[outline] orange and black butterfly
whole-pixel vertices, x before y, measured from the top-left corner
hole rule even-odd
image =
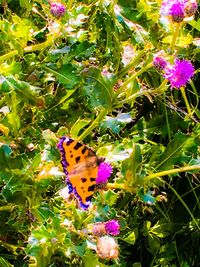
[[[61,153],[61,161],[66,178],[69,190],[69,193],[73,193],[78,198],[81,208],[86,209],[89,207],[95,188],[96,184],[96,180],[98,173],[98,165],[105,159],[98,158],[93,150],[85,145],[68,137],[61,137],[59,142],[57,146]]]

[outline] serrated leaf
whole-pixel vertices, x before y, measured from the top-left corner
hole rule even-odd
[[[132,245],[134,245],[136,240],[136,236],[134,231],[131,231],[127,233],[125,238],[123,238],[123,242],[124,241]]]
[[[80,60],[85,59],[91,56],[93,53],[95,49],[96,45],[88,42],[89,41],[84,41],[82,42],[77,44],[76,42],[71,48],[69,54],[70,57],[74,56],[76,60]]]
[[[102,265],[99,261],[97,256],[92,253],[93,252],[87,251],[87,253],[82,257],[84,265],[84,267],[95,267],[99,266],[101,267]]]
[[[66,64],[61,67],[62,68],[57,68],[56,65],[54,65],[52,64],[47,67],[48,66],[43,67],[52,73],[56,76],[59,82],[66,86],[70,89],[74,87],[75,85],[81,81],[81,79],[80,74],[78,74],[76,66],[71,64]]]
[[[23,81],[18,80],[14,77],[12,76],[8,76],[10,77],[4,77],[2,78],[0,90],[2,90],[5,92],[14,91],[17,95],[22,101],[30,103],[34,105],[36,104],[36,99],[37,101],[36,95],[37,97],[36,88],[32,86],[28,83]]]
[[[113,206],[116,202],[118,198],[118,194],[110,190],[108,190],[105,194],[105,198],[107,203],[109,206]]]
[[[132,120],[131,114],[129,113],[120,113],[115,117],[106,116],[105,118],[101,123],[100,127],[107,129],[107,128],[112,130],[115,133],[119,133],[123,127],[124,127],[126,123],[130,123]]]
[[[113,88],[112,88],[115,82],[115,79],[109,78],[105,76],[103,76],[100,70],[96,68],[90,68],[85,74],[86,78],[86,82],[84,86],[83,87],[83,94],[89,98],[89,103],[92,108],[102,107],[106,108],[110,110],[112,106],[113,94]]]
[[[185,158],[184,152],[193,151],[194,153],[194,147],[195,149],[196,145],[193,138],[184,134],[180,132],[176,134],[175,134],[174,138],[167,146],[165,150],[162,154],[160,158],[160,162],[157,167],[160,170],[164,170],[173,168],[174,164],[179,163]]]

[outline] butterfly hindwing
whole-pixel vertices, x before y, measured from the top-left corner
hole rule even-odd
[[[81,207],[86,209],[89,205],[95,188],[96,182],[96,178],[98,173],[98,169],[97,158],[93,150],[77,141],[67,137],[62,137],[59,142],[58,147],[61,152],[62,158],[61,162],[63,166],[64,171],[66,175],[69,188],[69,193],[74,193],[79,200]]]

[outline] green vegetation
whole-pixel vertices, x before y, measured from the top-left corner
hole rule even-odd
[[[199,85],[200,44],[199,40],[200,20],[198,11],[192,16],[181,15],[169,18],[160,13],[161,1],[132,1],[88,0],[82,1],[62,0],[63,9],[55,10],[53,4],[46,0],[0,0],[0,198],[0,267],[63,267],[67,266],[102,267],[107,266],[118,267],[198,267],[200,260],[199,248],[200,244],[200,186],[199,181],[200,159],[200,132]],[[57,145],[61,136],[69,136],[91,147],[99,157],[104,157],[113,167],[113,172],[105,188],[96,190],[88,210],[80,210],[75,197],[66,193],[66,179],[60,160],[60,155]],[[120,225],[120,235],[99,237],[92,232],[93,225],[111,220],[117,220]],[[103,254],[101,243],[107,242],[114,246],[110,256]],[[160,57],[167,66],[160,65]],[[187,1],[192,5],[195,1]],[[154,63],[158,56],[158,64]]]

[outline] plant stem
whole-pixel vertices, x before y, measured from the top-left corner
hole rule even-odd
[[[117,76],[120,77],[121,77],[126,74],[129,70],[130,69],[134,67],[137,63],[138,62],[139,62],[146,52],[146,50],[141,50],[143,51],[140,51],[136,57],[126,66],[120,71],[118,72]]]
[[[166,105],[166,97],[165,92],[163,96],[164,98],[164,108],[166,121],[167,129],[169,140],[170,142],[171,140],[171,134],[169,121]]]
[[[119,101],[119,105],[116,106],[119,106],[120,104],[120,106],[129,102],[130,102],[134,101],[137,97],[147,94],[152,94],[161,93],[165,91],[166,89],[166,85],[168,81],[165,79],[159,87],[153,90],[152,89],[146,90],[141,90],[137,92],[129,97],[123,100]]]
[[[39,44],[38,44],[30,46],[25,47],[24,50],[25,52],[29,52],[38,51],[38,50],[40,51],[46,48],[52,44],[53,43],[52,39],[49,39],[44,42]]]
[[[2,56],[0,56],[0,62],[5,62],[3,61],[7,60],[16,55],[19,53],[18,50],[14,50]]]
[[[105,109],[103,109],[99,114],[97,117],[92,123],[78,138],[78,140],[82,140],[91,133],[93,129],[97,127],[102,120],[106,115],[108,111]]]
[[[126,188],[124,184],[125,183],[108,183],[107,186],[108,189],[119,189],[126,190]]]
[[[67,10],[70,10],[72,7],[74,0],[68,0],[67,5]]]
[[[160,172],[154,173],[149,175],[145,177],[143,177],[144,181],[152,180],[152,179],[160,177],[177,173],[181,172],[185,172],[195,170],[200,170],[200,165],[194,165],[192,166],[186,166],[181,168],[177,168]],[[107,188],[112,189],[119,189],[126,190],[130,192],[130,188],[127,188],[124,183],[108,183],[107,186]]]
[[[119,94],[121,94],[128,84],[133,81],[133,80],[144,72],[146,71],[154,65],[151,63],[147,65],[134,74],[126,80],[123,84],[118,90],[115,94],[114,101],[117,98]]]
[[[177,23],[176,28],[173,34],[171,45],[170,44],[170,49],[173,50],[176,43],[176,42],[178,35],[181,24],[182,23]]]
[[[188,113],[189,116],[193,115],[192,114],[192,113],[187,97],[185,91],[185,87],[181,87],[180,90],[182,94],[182,96],[184,100]]]
[[[169,170],[159,172],[151,174],[143,178],[145,180],[150,180],[155,178],[164,176],[174,174],[176,173],[189,171],[194,170],[200,170],[200,165],[195,165],[191,166],[187,166],[179,168],[177,168]]]
[[[200,229],[199,224],[195,218],[190,210],[190,209],[183,199],[173,187],[168,183],[166,183],[176,196],[188,212],[190,215],[193,221],[196,225],[198,229]]]

